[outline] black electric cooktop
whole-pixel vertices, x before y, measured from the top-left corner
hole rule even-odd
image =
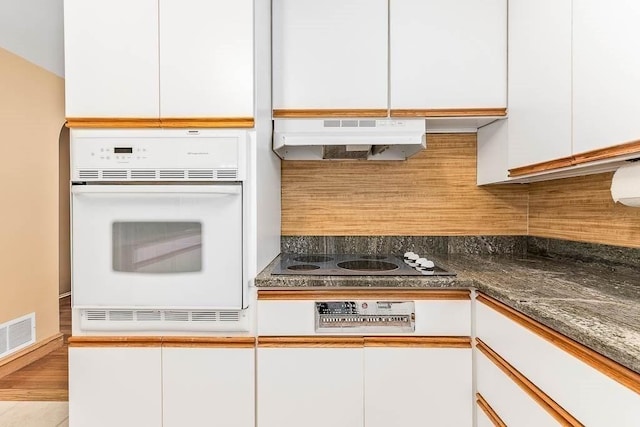
[[[272,275],[308,275],[331,276],[424,276],[453,276],[457,273],[448,271],[436,265],[431,270],[420,270],[407,264],[402,257],[391,255],[330,254],[329,254],[282,254],[279,262],[272,271]]]

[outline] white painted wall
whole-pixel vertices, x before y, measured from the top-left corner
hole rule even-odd
[[[0,47],[9,51],[61,77],[64,77],[63,36],[63,0],[0,0]]]

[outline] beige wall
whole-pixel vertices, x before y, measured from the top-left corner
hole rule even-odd
[[[0,281],[0,323],[31,312],[36,312],[37,340],[42,340],[59,333],[58,308],[58,221],[58,142],[60,130],[64,122],[64,83],[63,79],[5,50],[0,48],[0,188],[2,195],[2,207],[0,211],[0,266],[2,273]]]

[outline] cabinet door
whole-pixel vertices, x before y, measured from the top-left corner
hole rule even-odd
[[[373,348],[365,348],[364,376],[365,396],[365,423],[367,427],[406,426],[419,424],[424,425],[459,427],[460,426],[472,426],[472,349],[420,348]]]
[[[273,109],[387,109],[387,51],[388,5],[386,0],[273,0]]]
[[[640,68],[640,55],[638,55],[638,40],[640,40],[640,2],[625,0],[600,1],[596,0],[581,0],[573,2],[573,99],[574,153],[580,153],[640,139],[640,122],[637,117],[640,110],[640,78],[637,73]]]
[[[199,426],[206,420],[211,420],[216,425],[232,427],[251,427],[255,426],[254,413],[254,376],[255,368],[253,348],[170,348],[164,347],[162,353],[163,385],[162,383],[164,427]]]
[[[479,407],[476,411],[476,427],[496,427],[496,425]]]
[[[486,357],[482,354],[478,353],[476,357],[476,374],[477,390],[491,403],[492,407],[500,417],[508,426],[529,427],[547,427],[560,425],[554,418],[514,382]]]
[[[66,117],[115,118],[157,118],[159,113],[158,40],[158,0],[64,0],[64,13]]]
[[[507,66],[507,0],[390,0],[390,88],[392,109],[431,109],[506,108]]]
[[[254,78],[253,67],[253,0],[160,0],[160,113],[162,118],[182,118],[253,117]]]
[[[508,167],[513,168],[566,157],[572,155],[571,116],[571,0],[509,0],[509,98]]]
[[[477,133],[477,185],[493,184],[508,181],[508,143],[509,118],[506,120],[498,120],[479,129]]]
[[[640,395],[578,359],[555,344],[546,340],[483,303],[476,303],[476,329],[478,337],[510,363],[515,368],[573,416],[588,426],[640,426]],[[483,394],[484,390],[478,389]]]
[[[257,352],[257,427],[325,427],[329,424],[333,427],[354,427],[363,426],[363,348],[259,348]]]
[[[69,421],[71,426],[114,427],[162,426],[161,366],[161,348],[77,348],[71,347],[69,351]]]

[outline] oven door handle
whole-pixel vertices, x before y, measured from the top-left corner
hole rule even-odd
[[[241,185],[236,184],[234,185],[73,185],[70,191],[74,194],[224,194],[241,194]]]

